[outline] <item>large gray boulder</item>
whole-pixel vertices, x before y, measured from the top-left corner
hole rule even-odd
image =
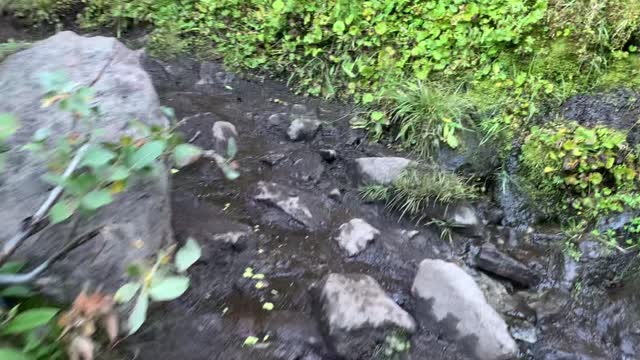
[[[412,291],[418,302],[418,320],[423,326],[442,331],[449,340],[458,342],[467,349],[475,359],[484,360],[502,360],[515,359],[518,349],[507,328],[507,324],[493,308],[488,304],[483,293],[471,276],[462,269],[458,265],[440,260],[433,260],[427,259],[422,262],[413,284]]]
[[[97,124],[78,124],[74,131],[85,132],[97,127],[105,129],[104,139],[117,139],[125,132],[133,132],[126,125],[135,118],[149,125],[166,126],[168,122],[160,110],[158,97],[147,74],[142,68],[139,61],[140,53],[129,50],[116,39],[104,37],[83,37],[70,32],[62,32],[45,40],[35,43],[31,48],[10,56],[0,64],[0,92],[4,98],[0,105],[0,113],[10,112],[20,119],[21,127],[16,135],[10,139],[7,167],[0,175],[0,241],[5,241],[18,232],[24,219],[33,215],[48,195],[51,187],[40,179],[46,169],[46,158],[21,150],[20,146],[28,142],[38,128],[50,127],[53,140],[71,132],[72,116],[53,107],[45,108],[41,106],[43,93],[37,76],[43,72],[64,71],[73,82],[86,86],[92,86],[96,91],[96,102],[102,113]],[[77,234],[89,231],[100,225],[107,225],[95,239],[77,249],[50,269],[46,274],[50,285],[43,289],[46,293],[64,301],[76,296],[84,283],[102,287],[106,291],[113,291],[123,283],[127,264],[150,257],[162,247],[174,241],[170,222],[170,209],[167,170],[160,166],[157,176],[138,180],[127,193],[116,197],[116,202],[100,210],[94,217],[83,217],[79,220]],[[63,246],[70,228],[69,223],[51,226],[27,241],[16,256],[34,264],[44,259]]]
[[[368,245],[371,242],[380,234],[380,231],[375,228],[362,219],[356,218],[348,222],[341,225],[339,229],[339,235],[335,238],[341,248],[350,256],[355,256],[364,250]]]
[[[321,282],[319,288],[319,300],[321,320],[327,341],[334,352],[342,358],[355,360],[371,358],[371,353],[375,348],[377,344],[383,342],[386,336],[396,329],[410,334],[416,330],[416,324],[412,317],[391,299],[374,279],[369,276],[361,274],[338,274],[334,273],[326,276]]]
[[[411,160],[399,157],[370,157],[366,158],[359,158],[355,160],[356,170],[359,181],[365,183],[372,183],[384,185],[389,185],[399,178],[402,173],[412,162]]]

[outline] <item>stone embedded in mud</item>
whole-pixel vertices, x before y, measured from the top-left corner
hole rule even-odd
[[[346,251],[349,256],[355,256],[364,250],[370,242],[374,240],[381,232],[362,219],[357,218],[341,225],[339,229],[340,233],[335,239],[343,250]]]
[[[326,162],[331,162],[335,161],[337,157],[337,153],[335,150],[329,149],[321,149],[320,148],[319,153],[323,160],[328,161]]]
[[[299,104],[294,104],[290,112],[290,119],[291,123],[287,131],[287,134],[290,140],[294,141],[311,140],[314,138],[322,123],[318,118],[316,112],[307,108],[306,106]]]
[[[318,219],[314,218],[314,216],[308,205],[303,202],[300,195],[291,195],[290,190],[291,189],[278,184],[260,181],[257,186],[257,193],[254,197],[255,200],[263,202],[276,207],[304,226],[310,228],[315,228],[318,224]]]
[[[104,37],[83,37],[70,32],[62,32],[34,44],[31,48],[12,55],[0,64],[0,88],[4,100],[0,103],[0,112],[10,112],[20,119],[21,128],[10,140],[7,167],[0,175],[0,239],[8,239],[20,229],[25,218],[32,216],[48,195],[51,186],[40,179],[46,168],[46,160],[36,154],[20,150],[20,146],[28,142],[37,129],[48,128],[53,132],[52,139],[60,138],[72,131],[88,134],[92,130],[93,124],[76,123],[72,114],[61,111],[56,107],[41,107],[43,92],[37,76],[44,72],[64,71],[70,80],[83,86],[92,86],[96,93],[95,102],[101,113],[97,126],[105,130],[103,139],[107,141],[119,139],[131,120],[137,119],[148,125],[167,126],[168,122],[160,110],[158,97],[149,77],[140,64],[140,52],[131,51],[116,39]],[[127,266],[132,263],[152,257],[159,249],[174,241],[171,223],[168,171],[159,163],[158,175],[141,180],[131,186],[127,193],[116,197],[113,203],[101,209],[93,217],[82,217],[75,235],[90,231],[101,225],[107,225],[97,237],[73,251],[47,271],[49,286],[42,288],[47,295],[54,296],[62,303],[67,303],[77,296],[81,284],[90,283],[95,286],[101,286],[106,293],[113,292],[123,283]],[[35,264],[61,249],[70,230],[70,225],[66,223],[47,228],[41,236],[35,236],[26,242],[17,254],[16,259],[26,259]],[[144,244],[136,248],[133,243]]]
[[[228,150],[228,145],[231,138],[233,138],[236,142],[236,147],[238,144],[238,133],[235,126],[231,123],[224,121],[218,121],[213,124],[212,129],[213,136],[214,140],[214,150],[219,154],[226,157]]]
[[[412,291],[418,300],[418,319],[424,326],[443,333],[452,341],[458,342],[469,350],[477,359],[486,360],[503,360],[514,359],[518,352],[518,348],[508,331],[507,325],[497,312],[487,302],[484,295],[472,277],[456,264],[438,260],[427,259],[422,262],[413,284]]]
[[[538,282],[538,276],[525,265],[509,256],[501,252],[493,244],[487,243],[483,244],[478,254],[475,258],[475,266],[483,270],[507,279],[521,286],[530,287],[535,286]]]
[[[364,183],[374,183],[384,185],[388,185],[395,181],[412,162],[412,160],[399,157],[370,157],[366,158],[359,158],[355,160],[356,164],[356,170],[360,181]]]
[[[398,330],[410,333],[415,332],[416,324],[412,317],[391,299],[374,279],[364,274],[340,274],[332,273],[324,277],[318,290],[321,319],[324,326],[326,339],[333,352],[345,359],[354,360],[369,359],[377,344],[383,342],[389,331]]]

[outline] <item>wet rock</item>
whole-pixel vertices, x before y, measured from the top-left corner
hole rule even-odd
[[[492,208],[487,211],[486,217],[487,223],[487,224],[494,225],[501,225],[502,221],[504,217],[504,210],[499,208]]]
[[[363,251],[367,246],[371,242],[381,233],[375,228],[362,219],[357,218],[341,225],[339,229],[340,233],[335,239],[343,250],[350,256],[354,256]]]
[[[286,155],[281,153],[270,153],[260,158],[261,161],[271,166],[275,166],[276,165],[286,158]]]
[[[339,188],[334,188],[334,189],[330,191],[329,195],[328,195],[330,199],[337,201],[340,201],[342,198],[342,193]]]
[[[293,163],[292,167],[283,170],[293,174],[293,176],[304,181],[318,181],[321,177],[325,170],[325,167],[320,156],[314,152],[306,152],[294,155]]]
[[[475,263],[476,267],[493,274],[508,279],[516,284],[528,287],[535,286],[539,281],[538,276],[525,265],[509,256],[501,252],[492,244],[486,242],[481,248],[475,259]]]
[[[213,124],[212,130],[214,141],[214,150],[219,154],[226,157],[228,150],[228,145],[231,138],[235,139],[237,147],[238,141],[237,142],[238,134],[235,126],[229,122],[223,121],[218,121]]]
[[[318,151],[323,160],[327,161],[328,162],[334,162],[337,157],[337,153],[335,150],[329,149],[322,149]]]
[[[457,265],[440,260],[424,260],[421,264],[413,284],[412,291],[418,300],[418,319],[423,326],[446,332],[445,336],[452,340],[462,344],[476,355],[477,359],[507,360],[515,358],[518,351],[517,345],[509,333],[505,322],[487,302],[482,292],[472,277]]]
[[[288,138],[293,141],[312,140],[315,136],[321,125],[319,120],[315,111],[309,110],[306,106],[299,104],[294,104],[290,113],[290,119],[291,123],[287,131]]]
[[[245,249],[252,233],[248,231],[232,231],[229,232],[217,234],[213,236],[213,240],[221,242],[230,246],[234,249],[241,251]]]
[[[104,130],[101,141],[117,141],[125,131],[136,132],[128,126],[129,120],[136,119],[150,126],[168,127],[168,122],[160,110],[158,97],[149,77],[140,64],[140,52],[131,51],[116,39],[104,37],[83,37],[70,32],[61,32],[7,58],[0,65],[0,89],[4,98],[0,105],[0,113],[11,112],[21,121],[21,128],[9,140],[6,167],[0,174],[0,197],[3,205],[0,209],[0,239],[8,239],[18,232],[26,218],[32,216],[48,196],[51,186],[40,179],[46,169],[46,158],[20,150],[20,146],[28,142],[37,129],[50,128],[54,139],[68,135],[72,131],[89,134],[95,124],[76,124],[72,114],[60,111],[56,106],[42,107],[42,93],[37,74],[63,70],[72,82],[91,87],[96,91],[95,104],[102,110],[98,126]],[[84,217],[75,232],[76,236],[91,231],[102,225],[107,225],[97,237],[78,248],[50,268],[49,280],[54,284],[43,289],[63,303],[70,302],[78,293],[80,283],[100,284],[105,292],[113,292],[123,283],[127,265],[151,257],[159,250],[173,241],[168,177],[163,165],[159,164],[157,175],[135,181],[125,195],[116,197],[113,203],[101,209],[93,217]],[[17,254],[16,259],[27,259],[34,264],[45,259],[63,247],[71,228],[68,223],[48,227],[43,237],[34,236],[26,242]],[[133,247],[133,243],[143,243],[143,247]]]
[[[337,274],[333,273],[326,276],[321,282],[319,289],[319,300],[321,319],[325,332],[325,336],[329,346],[337,355],[350,360],[358,360],[370,358],[377,344],[383,341],[388,333],[395,329],[411,333],[415,331],[416,326],[412,317],[393,301],[373,278],[362,274]]]
[[[267,122],[270,127],[280,127],[284,125],[287,121],[287,114],[285,113],[275,113],[277,114],[273,114],[268,117]]]
[[[356,164],[356,169],[359,180],[364,183],[375,183],[385,185],[390,184],[398,178],[402,173],[412,162],[410,159],[398,157],[370,157],[368,158],[360,158],[355,160]]]
[[[481,238],[484,234],[484,226],[472,206],[463,204],[455,207],[453,213],[449,215],[448,222],[452,224],[455,231],[467,236]]]
[[[299,194],[287,187],[274,183],[260,181],[257,186],[257,190],[254,199],[275,207],[303,226],[310,229],[316,229],[322,225],[326,217],[324,206],[320,204],[309,196],[305,194]],[[310,210],[313,207],[314,211]]]
[[[530,307],[535,310],[539,321],[543,321],[551,323],[559,317],[564,316],[569,308],[571,300],[571,294],[560,289],[552,288],[540,294],[535,295],[530,301]]]

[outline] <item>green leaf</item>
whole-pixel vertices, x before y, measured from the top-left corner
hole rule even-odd
[[[177,298],[183,294],[189,287],[189,278],[182,276],[171,276],[173,277],[168,277],[161,280],[157,283],[153,284],[149,290],[149,294],[154,301],[168,301],[173,300]]]
[[[234,159],[237,154],[238,151],[236,139],[232,137],[230,137],[228,141],[227,148],[227,157],[230,159]]]
[[[17,273],[24,267],[25,263],[21,261],[12,261],[6,263],[0,267],[0,274],[15,274]]]
[[[119,181],[127,179],[129,176],[129,170],[125,167],[120,165],[112,167],[111,169],[111,173],[109,177],[110,182],[111,181]]]
[[[233,180],[237,179],[240,175],[240,173],[234,169],[234,168],[227,164],[221,164],[221,169],[228,180]]]
[[[385,34],[387,31],[387,27],[386,23],[382,22],[380,23],[379,23],[375,26],[375,30],[376,34],[381,35]]]
[[[20,334],[33,329],[44,325],[51,321],[58,312],[59,310],[55,308],[35,308],[18,314],[18,315],[9,322],[3,330],[3,334]]]
[[[179,272],[184,272],[198,260],[201,256],[201,249],[199,245],[194,238],[188,238],[186,244],[181,248],[177,251],[175,258],[175,264]]]
[[[244,346],[248,346],[250,347],[255,345],[259,342],[259,338],[258,338],[254,336],[248,336],[245,340],[243,344],[243,348]]]
[[[81,165],[84,166],[88,166],[92,168],[98,168],[104,166],[116,157],[115,153],[99,145],[93,145],[87,152],[84,156]]]
[[[5,360],[32,360],[30,357],[18,350],[13,348],[0,348],[0,359]]]
[[[130,302],[142,286],[138,283],[131,282],[124,285],[119,289],[117,291],[114,296],[114,299],[116,302],[121,304]]]
[[[129,331],[129,335],[131,335],[138,331],[145,322],[148,308],[149,300],[148,294],[143,291],[137,299],[136,303],[128,320]]]
[[[105,189],[100,190],[95,190],[90,192],[83,197],[81,201],[81,204],[84,209],[91,210],[96,210],[113,202],[113,198],[110,191]]]
[[[136,151],[132,156],[130,160],[131,167],[136,170],[140,170],[154,163],[162,154],[166,146],[165,142],[160,140],[156,140],[145,144]]]
[[[262,308],[267,311],[272,311],[274,308],[274,304],[270,302],[267,302],[263,304]]]
[[[44,128],[40,128],[34,133],[33,137],[33,141],[37,142],[41,142],[45,140],[51,135],[51,131],[50,128],[46,127]]]
[[[4,141],[15,133],[19,127],[19,123],[15,117],[9,114],[0,114],[0,141]]]
[[[371,119],[376,122],[380,122],[384,117],[384,113],[380,111],[375,111],[371,113]]]
[[[174,153],[174,157],[175,163],[178,168],[181,168],[191,164],[198,160],[202,154],[202,149],[196,146],[189,144],[180,144],[175,148]]]
[[[363,95],[362,100],[363,104],[368,104],[374,101],[374,97],[373,94],[369,93],[367,93]]]
[[[275,0],[272,5],[273,9],[277,12],[281,12],[284,8],[285,4],[284,4],[283,0]]]
[[[344,22],[339,20],[334,23],[332,29],[334,32],[340,35],[342,35],[344,32],[346,28],[345,24]]]
[[[24,286],[18,285],[14,285],[16,286],[10,286],[0,291],[0,297],[11,298],[27,298],[33,296],[33,294],[29,288]]]
[[[49,217],[52,224],[57,224],[62,222],[66,220],[72,216],[75,209],[72,205],[65,201],[59,201],[52,207],[49,213]]]

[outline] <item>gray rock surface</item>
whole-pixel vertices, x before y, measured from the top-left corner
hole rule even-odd
[[[455,207],[448,220],[452,224],[453,224],[456,231],[466,236],[475,237],[482,237],[484,233],[484,226],[473,207],[465,204],[461,204]]]
[[[339,229],[339,234],[335,239],[343,250],[350,256],[354,256],[363,251],[367,246],[371,242],[381,233],[375,228],[362,219],[357,218],[341,225]]]
[[[394,329],[412,333],[416,330],[416,324],[412,317],[392,300],[374,279],[366,275],[360,274],[338,274],[334,273],[328,275],[323,279],[319,288],[319,299],[321,318],[328,344],[337,355],[349,360],[365,359],[375,349],[376,343],[383,341],[388,332]]]
[[[356,164],[356,170],[360,181],[366,183],[375,183],[385,185],[390,184],[398,178],[401,174],[412,162],[411,160],[399,157],[370,157],[368,158],[360,158],[355,160]]]
[[[475,259],[475,265],[479,268],[483,270],[510,280],[521,286],[530,287],[536,285],[538,281],[538,276],[525,265],[517,260],[501,252],[493,244],[487,243],[482,245],[478,254]]]
[[[214,140],[214,150],[219,154],[226,157],[228,149],[229,142],[231,138],[235,139],[237,147],[238,143],[238,133],[235,126],[231,123],[224,121],[218,121],[213,124],[212,129],[213,136]]]
[[[305,193],[300,193],[290,188],[276,183],[260,181],[257,185],[256,192],[253,199],[276,208],[304,227],[310,229],[318,229],[326,220],[327,214],[323,204],[311,196]]]
[[[413,284],[412,291],[418,300],[418,319],[425,327],[432,327],[438,331],[442,331],[449,340],[460,343],[470,351],[476,359],[485,360],[501,360],[514,359],[518,351],[517,345],[509,333],[505,322],[487,302],[484,295],[472,277],[457,265],[440,260],[433,260],[427,259],[422,262]]]
[[[10,56],[0,64],[0,92],[4,98],[0,105],[0,112],[11,112],[20,119],[21,127],[16,136],[11,138],[6,171],[0,173],[0,195],[3,205],[0,209],[0,239],[5,240],[16,233],[24,219],[34,214],[47,197],[50,186],[40,179],[46,169],[45,159],[17,148],[28,141],[38,128],[50,127],[54,139],[71,132],[72,116],[55,107],[43,108],[41,104],[43,94],[37,77],[43,72],[64,71],[72,82],[96,89],[95,102],[102,112],[98,125],[105,130],[104,139],[117,139],[126,132],[134,132],[126,126],[132,120],[137,119],[149,125],[167,126],[168,122],[160,111],[158,98],[149,77],[140,64],[140,53],[129,50],[116,39],[103,37],[82,37],[70,32],[62,32],[45,40],[35,43],[31,48]],[[148,258],[173,241],[169,200],[167,171],[161,167],[158,176],[139,180],[125,195],[116,197],[116,201],[98,212],[95,217],[84,217],[79,221],[78,234],[89,231],[100,225],[107,225],[98,237],[77,249],[50,269],[46,280],[52,285],[43,290],[63,302],[74,298],[83,284],[89,282],[95,286],[101,285],[107,293],[115,290],[123,283],[127,265],[144,258]],[[16,256],[34,262],[42,260],[62,247],[70,229],[68,223],[53,226],[28,240]],[[89,132],[95,125],[79,124],[74,131]]]
[[[307,108],[306,106],[300,104],[296,104],[291,107],[290,118],[291,123],[287,131],[288,138],[293,141],[310,140],[314,138],[322,123],[318,118],[316,112]]]

